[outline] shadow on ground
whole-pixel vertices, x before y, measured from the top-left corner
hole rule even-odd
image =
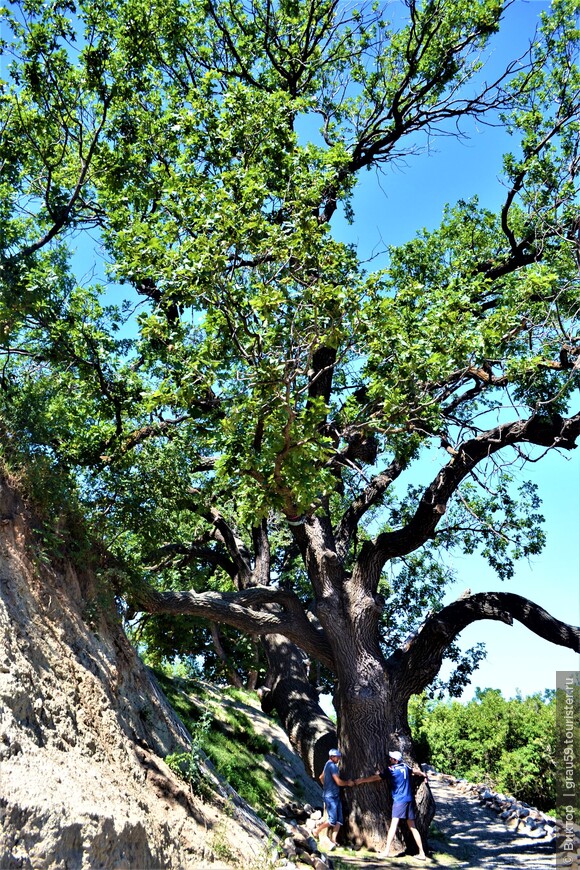
[[[555,867],[555,845],[544,840],[534,840],[524,836],[519,836],[507,828],[494,812],[481,805],[479,801],[461,794],[445,783],[434,778],[430,784],[437,806],[434,822],[428,845],[429,860],[422,861],[412,855],[380,860],[373,852],[338,849],[331,854],[336,870],[385,870],[389,868],[399,868],[408,870],[412,867],[449,868],[480,868],[484,870],[515,868],[519,870],[548,870]]]

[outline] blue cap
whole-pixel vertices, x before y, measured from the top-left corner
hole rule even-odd
[[[333,756],[342,757],[342,753],[337,749],[331,749],[329,752],[329,757]]]

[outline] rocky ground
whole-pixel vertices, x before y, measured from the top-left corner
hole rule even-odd
[[[12,488],[0,478],[0,868],[37,870],[191,870],[235,868],[265,870],[274,866],[275,842],[265,825],[208,767],[206,775],[214,780],[215,796],[203,801],[172,773],[163,760],[168,753],[185,749],[187,736],[117,624],[103,619],[96,580],[74,569],[68,562],[50,563],[30,530],[26,511]],[[519,868],[546,870],[554,866],[554,847],[546,841],[519,837],[475,798],[467,796],[435,777],[431,782],[437,805],[429,865],[441,867]],[[257,701],[244,708],[258,730],[277,744],[275,776],[281,806],[295,799],[320,805],[320,787],[309,779],[283,732],[261,712]],[[418,866],[418,860],[404,857],[380,862],[374,854],[340,849],[328,856],[335,869]]]
[[[480,868],[484,870],[503,870],[507,868],[519,868],[523,870],[549,870],[556,867],[556,857],[554,841],[534,840],[511,831],[497,816],[493,811],[483,806],[479,800],[468,796],[438,777],[432,777],[429,782],[437,804],[436,814],[428,847],[429,858],[426,862],[410,857],[379,859],[370,852],[355,852],[342,848],[331,853],[336,870],[387,870],[393,868],[429,867],[456,870],[460,868]]]

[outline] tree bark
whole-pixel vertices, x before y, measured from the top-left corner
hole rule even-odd
[[[335,696],[339,727],[339,745],[344,756],[346,778],[356,778],[384,770],[388,765],[388,753],[392,750],[402,751],[405,762],[412,768],[416,763],[407,713],[407,695],[390,675],[381,654],[374,655],[372,649],[368,648],[351,662],[348,679],[343,676]],[[384,846],[392,805],[391,793],[386,782],[365,784],[345,791],[345,835],[357,844],[375,848]],[[435,805],[428,786],[420,784],[416,794],[416,823],[425,845],[430,824],[435,813]],[[417,850],[412,839],[405,845],[410,855]],[[403,839],[398,839],[395,847],[403,848]]]
[[[413,767],[415,760],[407,713],[407,704],[411,691],[407,691],[398,668],[392,668],[383,655],[380,644],[380,618],[383,606],[382,599],[369,591],[376,587],[377,579],[359,564],[350,575],[339,571],[336,560],[327,557],[318,559],[318,564],[331,566],[332,574],[327,574],[323,585],[326,593],[317,608],[318,616],[333,652],[334,670],[337,677],[334,701],[338,724],[338,744],[343,754],[343,777],[352,779],[386,769],[389,750],[397,749],[402,752],[406,762]],[[391,810],[391,798],[387,783],[373,783],[343,790],[345,813],[344,836],[350,841],[376,849],[384,844]],[[421,786],[417,796],[417,826],[425,842],[434,811],[434,803],[427,786]],[[333,594],[339,586],[341,594]]]
[[[262,640],[269,664],[269,671],[266,688],[261,693],[263,710],[268,713],[276,711],[294,748],[302,760],[308,772],[313,778],[317,778],[328,759],[328,751],[336,745],[337,737],[334,724],[320,707],[319,694],[308,678],[308,661],[301,649],[280,635],[266,635]]]

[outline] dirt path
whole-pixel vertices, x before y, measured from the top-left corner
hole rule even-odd
[[[514,834],[499,820],[494,812],[481,805],[479,801],[461,794],[443,782],[433,779],[430,784],[437,806],[433,829],[435,834],[429,840],[430,859],[426,862],[410,857],[385,859],[380,861],[370,853],[363,854],[337,850],[332,856],[335,860],[335,870],[384,870],[391,868],[429,867],[434,868],[482,868],[486,870],[509,868],[519,868],[523,870],[552,870],[555,866],[554,846],[544,840],[536,840]]]
[[[457,862],[447,864],[439,860],[437,838],[433,838],[432,847],[435,851],[435,860],[428,863],[442,867],[461,866],[483,868],[521,868],[527,870],[549,870],[555,866],[555,856],[554,845],[543,839],[536,840],[511,832],[493,811],[481,805],[478,800],[458,793],[454,788],[438,780],[434,780],[430,783],[437,805],[437,811],[434,827],[442,836],[442,845],[450,858]]]

